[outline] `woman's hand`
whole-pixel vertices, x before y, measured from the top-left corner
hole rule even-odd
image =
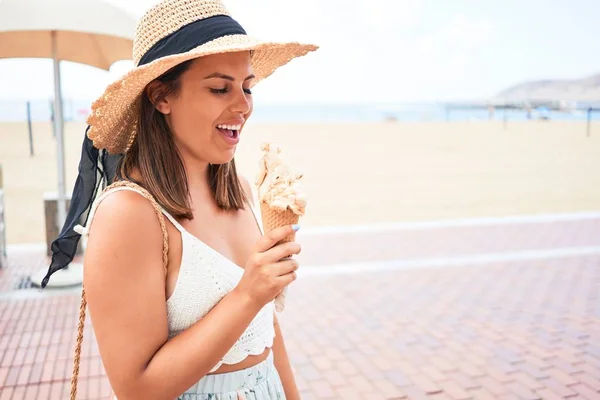
[[[296,279],[296,271],[300,265],[295,259],[287,257],[300,253],[302,247],[294,241],[276,244],[297,230],[295,226],[287,225],[273,230],[264,235],[256,244],[254,253],[250,256],[241,279],[235,290],[243,293],[259,305],[263,306],[274,299],[284,288]]]

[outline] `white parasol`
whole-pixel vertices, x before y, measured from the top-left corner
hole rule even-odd
[[[51,58],[54,62],[54,129],[57,146],[57,165],[58,179],[57,202],[57,220],[59,232],[66,218],[65,176],[62,99],[61,88],[60,61],[72,61],[108,70],[113,63],[120,60],[131,59],[132,53],[133,39],[137,23],[136,16],[103,0],[0,0],[0,58]]]

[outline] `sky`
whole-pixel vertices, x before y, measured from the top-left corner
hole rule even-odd
[[[254,91],[255,101],[265,103],[396,103],[479,100],[490,97],[511,86],[525,81],[541,79],[576,79],[600,73],[600,25],[597,18],[600,14],[600,0],[505,0],[501,2],[486,0],[223,0],[226,6],[249,34],[263,39],[292,40],[318,44],[320,49],[283,67],[268,79],[257,85]],[[54,90],[51,60],[0,60],[0,99],[50,99]],[[70,62],[61,63],[64,98],[93,99],[101,94],[105,86],[131,68],[131,61],[121,61],[114,64],[109,72]],[[139,16],[156,0],[108,0]]]

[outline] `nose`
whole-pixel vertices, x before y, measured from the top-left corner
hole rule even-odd
[[[231,105],[230,110],[235,113],[240,113],[244,115],[248,114],[252,109],[253,105],[251,95],[247,94],[241,87],[240,90],[236,91],[236,95],[234,97]]]

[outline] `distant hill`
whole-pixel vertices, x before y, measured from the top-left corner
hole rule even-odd
[[[600,73],[593,76],[581,79],[569,80],[543,80],[527,82],[511,87],[494,96],[494,99],[509,101],[536,100],[546,101],[551,100],[562,101],[600,101]]]

